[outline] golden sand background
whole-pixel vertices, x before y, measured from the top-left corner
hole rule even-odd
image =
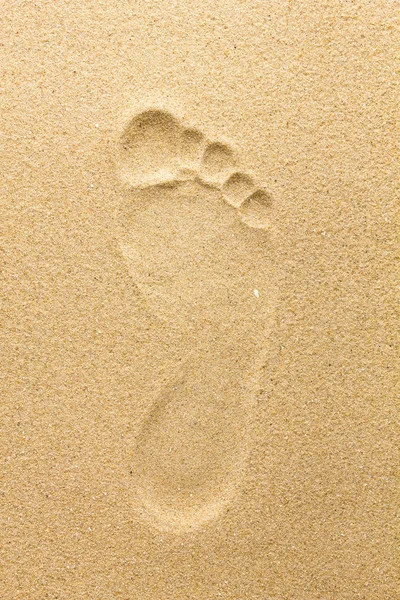
[[[1,261],[2,267],[0,449],[1,453],[0,510],[0,597],[5,600],[145,599],[383,600],[396,598],[395,505],[396,363],[395,264],[396,188],[399,172],[395,144],[396,93],[395,56],[399,6],[387,1],[346,2],[332,1],[118,2],[3,2],[1,18]],[[119,201],[116,163],[118,140],[125,125],[138,111],[158,105],[215,138],[228,140],[272,196],[277,233],[273,260],[279,293],[258,400],[251,455],[240,495],[221,516],[192,533],[162,532],[140,519],[132,506],[130,459],[138,425],[149,398],[170,367],[164,348],[169,339],[157,333],[116,247],[114,217]],[[245,339],[241,339],[238,352],[251,352]]]

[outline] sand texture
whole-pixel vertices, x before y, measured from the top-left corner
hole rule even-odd
[[[0,199],[0,374],[0,600],[395,600],[399,597],[398,524],[398,296],[399,159],[395,129],[398,118],[398,77],[396,73],[400,6],[381,0],[363,2],[298,0],[201,2],[86,0],[27,2],[4,2],[1,13]]]

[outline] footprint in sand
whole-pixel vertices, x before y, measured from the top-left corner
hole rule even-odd
[[[237,170],[234,154],[228,145],[207,140],[200,131],[185,127],[169,113],[158,110],[149,110],[136,116],[129,122],[120,139],[118,167],[124,190],[118,214],[118,243],[132,275],[149,308],[166,327],[173,331],[177,352],[181,352],[183,360],[179,369],[151,407],[138,435],[133,468],[136,506],[158,529],[180,533],[195,529],[220,515],[233,499],[240,488],[251,443],[251,424],[257,389],[257,376],[263,364],[263,355],[274,306],[274,295],[269,266],[271,251],[271,198],[265,190],[256,187],[251,177]]]

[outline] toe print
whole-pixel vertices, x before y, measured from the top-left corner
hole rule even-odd
[[[210,143],[207,147],[204,153],[201,168],[201,176],[204,181],[211,184],[222,185],[225,180],[233,170],[234,164],[234,159],[232,150],[226,145],[218,143]]]
[[[248,198],[255,189],[255,185],[251,177],[245,174],[239,173],[234,173],[226,180],[222,188],[222,191],[227,201],[233,206],[237,208]]]
[[[272,200],[269,194],[262,190],[257,190],[246,199],[240,206],[240,213],[243,221],[251,227],[255,228],[264,229],[268,228],[269,222],[270,209],[272,204]]]
[[[131,121],[126,128],[121,138],[120,151],[120,158],[121,176],[128,183],[134,186],[143,186],[168,181],[176,177],[179,156],[180,128],[178,123],[170,114],[159,111],[147,111]]]
[[[124,190],[118,215],[118,244],[134,280],[150,310],[174,333],[177,349],[183,340],[185,358],[149,409],[136,442],[133,464],[135,504],[138,511],[157,528],[178,533],[193,530],[218,517],[239,492],[251,443],[250,424],[254,410],[257,381],[274,307],[273,281],[268,276],[269,232],[272,204],[269,194],[257,186],[250,176],[237,170],[237,161],[231,148],[226,144],[208,141],[200,130],[185,127],[169,113],[153,110],[138,115],[128,124],[120,139],[118,166]]]
[[[187,169],[191,169],[193,174],[194,175],[201,158],[205,143],[204,136],[197,129],[187,129],[182,131],[181,136],[181,155],[180,153],[181,167],[183,170]]]

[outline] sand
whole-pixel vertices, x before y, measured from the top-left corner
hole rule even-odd
[[[0,593],[1,600],[216,600],[393,600],[398,597],[397,446],[398,316],[396,307],[399,156],[396,152],[396,55],[399,10],[394,2],[231,1],[217,2],[54,1],[4,3],[1,16],[1,216]]]

